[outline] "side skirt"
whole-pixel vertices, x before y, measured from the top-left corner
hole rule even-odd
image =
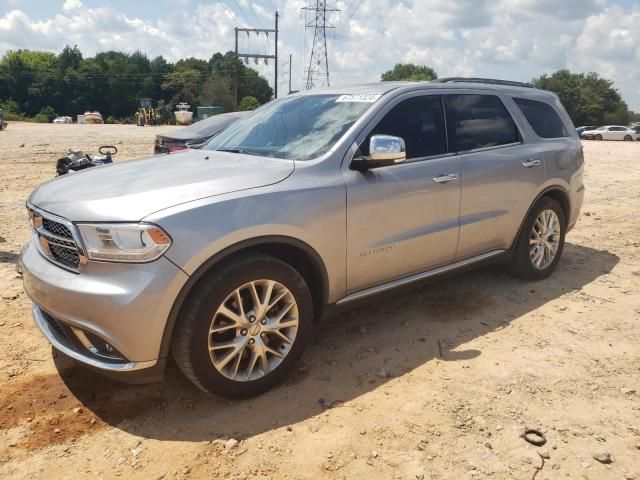
[[[489,260],[506,254],[507,250],[494,250],[447,265],[430,270],[405,277],[362,290],[349,294],[336,302],[336,306],[340,306],[352,302],[396,288],[443,274]]]

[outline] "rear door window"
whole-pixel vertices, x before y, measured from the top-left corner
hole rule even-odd
[[[562,121],[553,107],[543,102],[528,99],[518,98],[513,99],[518,106],[537,135],[542,138],[560,138],[569,136],[568,131]]]
[[[498,96],[482,94],[456,94],[454,95],[445,95],[446,115],[450,150],[460,152],[478,149],[512,144],[520,142],[520,136],[515,123],[504,105]]]

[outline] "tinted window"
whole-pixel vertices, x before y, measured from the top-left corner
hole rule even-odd
[[[445,95],[445,101],[447,116],[447,125],[449,134],[450,150],[463,151],[515,143],[520,141],[516,125],[500,99],[493,95],[459,94],[461,95]]]
[[[554,108],[543,102],[519,98],[514,98],[515,102],[521,110],[538,136],[542,138],[559,138],[568,136],[568,132]]]
[[[369,134],[362,147],[363,154],[368,155],[369,140],[372,135],[379,134],[391,135],[403,138],[406,145],[407,159],[426,157],[446,153],[446,139],[444,118],[440,96],[419,96],[402,101],[391,109]]]

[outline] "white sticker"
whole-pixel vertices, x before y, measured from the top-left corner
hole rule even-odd
[[[336,102],[355,102],[372,103],[378,100],[381,96],[381,94],[347,94],[339,96]]]

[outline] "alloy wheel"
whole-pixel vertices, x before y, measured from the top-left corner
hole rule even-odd
[[[279,366],[290,351],[295,340],[299,324],[299,314],[296,299],[287,287],[273,280],[261,279],[244,284],[229,294],[216,311],[211,322],[208,341],[209,355],[214,368],[225,377],[235,381],[253,381],[263,377]]]
[[[530,255],[531,261],[534,267],[540,270],[544,270],[552,264],[557,253],[560,244],[561,230],[560,222],[557,215],[553,210],[548,209],[542,211],[538,216],[533,226],[530,237]]]

